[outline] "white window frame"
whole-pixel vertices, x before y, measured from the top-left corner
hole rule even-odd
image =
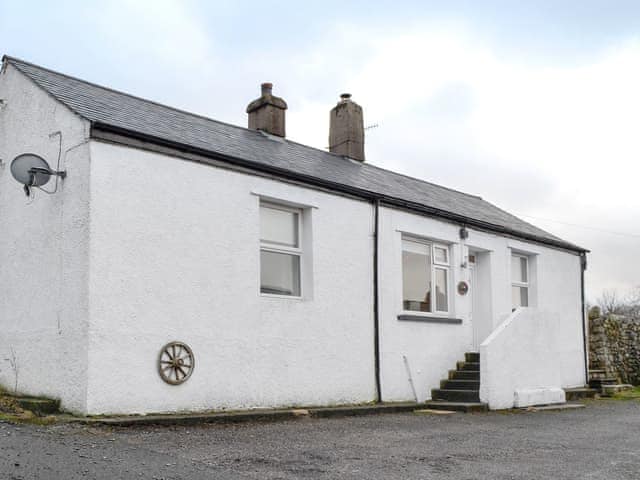
[[[526,288],[527,294],[527,307],[519,306],[522,308],[526,308],[531,305],[531,293],[530,282],[531,276],[529,256],[522,254],[512,252],[510,259],[511,262],[513,258],[525,259],[526,271],[526,277],[527,281],[525,282],[520,281],[513,278],[511,263],[509,265],[511,272],[511,282],[512,288],[515,287]],[[512,305],[512,309],[517,308]]]
[[[434,303],[434,309],[432,313],[444,315],[448,315],[451,310],[451,290],[450,286],[451,282],[450,277],[450,256],[451,254],[449,246],[444,244],[432,243],[432,280]],[[437,309],[436,282],[436,270],[444,270],[446,273],[446,288],[447,310],[443,311]],[[436,248],[440,248],[446,250],[446,262],[436,261],[435,250]]]
[[[260,200],[259,205],[259,213],[261,216],[263,207],[297,214],[297,241],[298,247],[291,247],[286,245],[276,244],[262,239],[260,234],[260,252],[265,251],[296,256],[298,257],[299,272],[298,273],[299,287],[300,295],[288,295],[268,293],[262,292],[261,270],[262,266],[260,262],[260,274],[258,279],[260,295],[266,297],[293,299],[301,299],[303,296],[303,253],[303,236],[302,223],[303,209],[288,206],[269,201]],[[260,217],[259,222],[263,221]]]
[[[430,279],[431,283],[433,301],[431,303],[432,310],[428,312],[404,309],[404,297],[401,300],[403,314],[411,315],[434,316],[448,316],[453,313],[451,301],[452,297],[451,292],[451,249],[449,245],[407,235],[401,235],[401,241],[405,240],[423,244],[430,247],[431,265]],[[436,269],[446,270],[447,306],[449,310],[437,310],[436,283]],[[436,261],[435,252],[436,247],[446,250],[447,262]],[[401,281],[404,282],[404,272],[401,270]],[[403,292],[404,286],[401,290]]]

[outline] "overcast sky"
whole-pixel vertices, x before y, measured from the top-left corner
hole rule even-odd
[[[246,125],[245,105],[259,95],[259,83],[273,81],[275,93],[288,101],[287,137],[322,149],[327,146],[328,112],[343,91],[364,107],[365,123],[379,126],[367,131],[367,162],[478,195],[567,240],[590,249],[587,289],[589,299],[597,298],[603,289],[617,289],[621,294],[640,284],[640,7],[639,1],[395,1],[268,2],[216,1],[72,1],[42,2],[0,0],[0,51],[104,85],[242,126]]]

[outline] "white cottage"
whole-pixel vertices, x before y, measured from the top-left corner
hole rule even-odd
[[[141,99],[5,56],[0,82],[0,385],[29,394],[57,397],[68,410],[84,414],[164,412],[429,400],[434,408],[498,408],[564,401],[563,388],[585,385],[586,367],[583,280],[586,251],[527,223],[477,197],[382,169],[364,162],[362,110],[345,94],[331,113],[330,153],[285,140],[285,104],[265,83],[261,97],[249,105],[249,130]],[[45,160],[52,170],[66,172],[64,178],[28,168],[26,187],[15,180],[12,171],[25,166],[13,160],[26,152]]]

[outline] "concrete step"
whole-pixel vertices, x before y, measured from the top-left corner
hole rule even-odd
[[[465,361],[468,362],[474,362],[479,363],[480,361],[480,353],[478,352],[468,352],[466,353],[465,354]]]
[[[466,390],[444,389],[432,389],[432,400],[443,400],[451,402],[479,402],[479,390]]]
[[[596,389],[601,390],[603,386],[608,385],[615,385],[619,382],[616,378],[601,378],[597,379],[591,379],[589,382],[589,387],[592,388]]]
[[[232,424],[246,422],[253,422],[289,420],[308,418],[324,418],[369,415],[373,414],[409,412],[426,408],[426,404],[411,402],[329,407],[286,409],[261,409],[227,412],[179,414],[159,414],[116,416],[86,417],[71,417],[66,419],[67,421],[90,425],[129,426],[166,425]]]
[[[480,371],[465,370],[467,371],[451,370],[449,372],[449,379],[454,380],[475,380],[480,381]]]
[[[443,389],[466,390],[479,390],[480,386],[480,380],[458,379],[453,380],[442,380],[440,383],[440,388]]]
[[[594,398],[598,392],[596,389],[585,387],[580,387],[576,388],[572,388],[564,389],[567,401],[569,401],[587,398]]]
[[[596,379],[607,378],[607,375],[605,370],[589,370],[589,379],[591,380]]]
[[[478,402],[459,402],[439,401],[435,400],[426,403],[426,407],[430,409],[439,410],[455,411],[468,413],[479,412],[488,412],[488,405],[484,403]]]
[[[634,386],[627,384],[612,384],[608,385],[602,385],[602,394],[605,396],[612,396],[623,391],[632,390]]]
[[[480,363],[478,362],[472,362],[461,361],[457,362],[457,370],[463,370],[480,371]]]

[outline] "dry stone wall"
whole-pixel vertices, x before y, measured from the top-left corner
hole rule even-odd
[[[589,319],[590,339],[589,337],[590,369],[601,369],[606,371],[608,377],[615,377],[621,382],[640,386],[640,317],[629,317],[617,315],[609,315]]]

